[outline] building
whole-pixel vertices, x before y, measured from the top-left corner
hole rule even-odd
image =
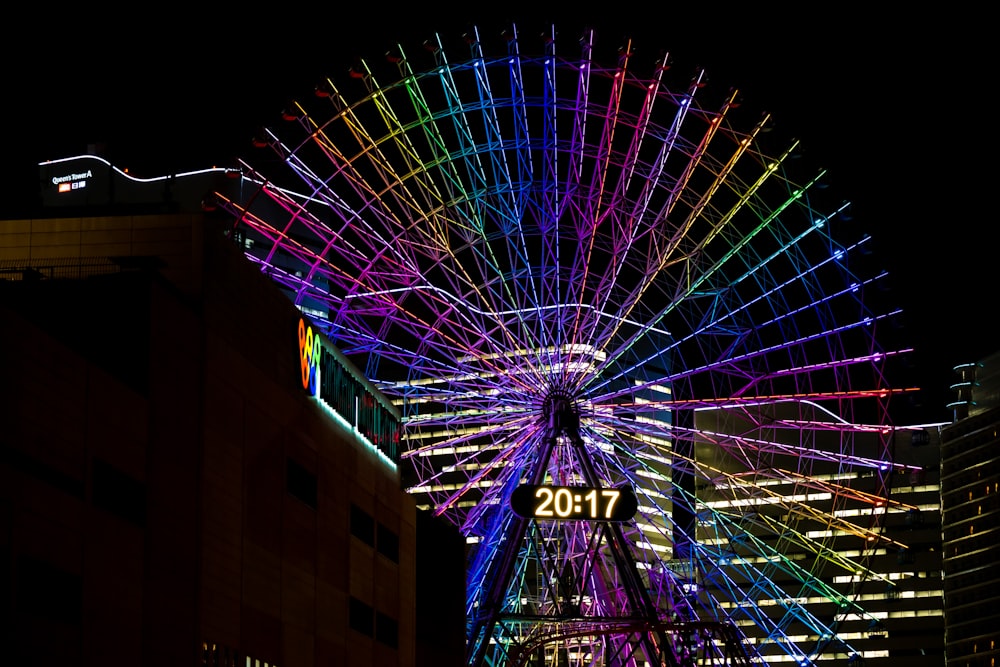
[[[956,400],[951,405],[956,420],[942,430],[941,493],[943,520],[945,642],[947,666],[996,665],[1000,660],[1000,551],[997,546],[1000,535],[1000,375],[1000,352],[982,360],[957,367]]]
[[[420,511],[402,489],[393,430],[399,415],[328,342],[311,333],[301,314],[225,237],[223,223],[191,205],[189,194],[165,179],[126,199],[109,166],[104,187],[117,194],[96,204],[66,208],[67,217],[6,221],[0,228],[0,469],[0,637],[12,664],[280,666],[461,664],[464,654],[464,540]],[[313,338],[323,374],[336,374],[354,400],[339,405],[325,389],[305,382],[304,338]],[[52,187],[98,184],[101,178],[75,171]],[[206,178],[225,178],[219,169]]]
[[[699,524],[700,540],[719,549],[727,564],[728,578],[705,582],[706,587],[739,585],[746,594],[745,602],[736,602],[771,621],[738,621],[742,629],[771,664],[906,665],[910,667],[940,667],[944,661],[940,534],[941,520],[938,479],[939,425],[896,427],[889,442],[896,469],[880,481],[876,472],[790,457],[786,461],[789,470],[809,470],[808,476],[767,474],[754,482],[762,489],[756,507],[733,503],[723,484],[698,488],[699,495],[709,506],[728,511],[744,511],[747,517],[745,535],[720,534],[713,525]],[[713,432],[756,432],[726,415],[705,411],[698,418]],[[821,585],[803,586],[796,579],[797,567],[815,567],[816,560],[824,561]],[[870,439],[858,438],[854,453],[861,457],[877,457],[880,446],[872,433]],[[720,468],[726,465],[709,443],[696,449],[698,460]],[[788,528],[777,542],[768,541],[768,531],[754,528],[777,523]],[[813,649],[813,654],[797,656],[780,648],[783,641]],[[800,595],[776,597],[765,579],[780,583],[779,592],[799,589]],[[789,610],[801,620],[787,625],[779,624]],[[819,411],[797,418],[824,419]],[[813,446],[829,450],[831,443],[816,442]],[[889,503],[871,501],[884,493]]]

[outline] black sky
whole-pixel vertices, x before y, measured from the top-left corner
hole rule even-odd
[[[991,203],[995,190],[995,138],[991,120],[995,57],[989,50],[991,20],[958,3],[932,14],[827,4],[803,3],[793,12],[762,9],[760,3],[679,5],[605,2],[588,9],[540,10],[539,3],[455,9],[413,3],[403,10],[388,4],[268,7],[238,14],[208,5],[189,13],[176,8],[135,15],[98,16],[85,7],[62,15],[41,6],[17,23],[8,22],[0,54],[5,72],[4,120],[10,136],[4,167],[3,218],[29,217],[36,184],[36,162],[83,153],[90,144],[104,144],[108,159],[142,177],[230,163],[247,153],[254,128],[275,123],[286,100],[309,95],[320,77],[342,78],[356,57],[376,60],[398,42],[411,53],[436,33],[457,48],[465,31],[475,24],[486,44],[515,23],[522,40],[532,40],[555,24],[559,36],[572,36],[586,27],[595,28],[599,50],[610,55],[630,37],[638,60],[654,61],[663,49],[673,55],[675,72],[705,66],[711,86],[740,88],[745,103],[772,114],[776,129],[802,141],[808,158],[831,172],[833,186],[851,203],[853,216],[874,238],[916,352],[911,356],[920,372],[928,421],[945,418],[951,367],[1000,349],[992,324],[996,316],[997,216]]]

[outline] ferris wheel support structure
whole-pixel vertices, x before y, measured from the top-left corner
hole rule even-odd
[[[636,634],[646,663],[678,667],[689,663],[676,655],[669,632],[685,631],[687,627],[664,623],[658,614],[641,579],[622,530],[615,523],[607,523],[601,532],[607,541],[622,577],[632,613],[627,617],[586,618],[579,616],[579,605],[571,605],[578,617],[569,619],[565,610],[559,606],[552,607],[548,616],[534,616],[530,622],[559,624],[560,635],[565,637],[574,633],[595,634],[595,627],[601,627],[603,633],[611,634],[626,631]],[[488,592],[484,599],[481,613],[471,620],[470,667],[484,664],[489,642],[495,638],[494,630],[504,619],[503,607],[514,571],[515,559],[520,549],[514,547],[524,542],[529,521],[538,520],[518,517],[511,521],[503,543],[513,546],[504,550],[503,557],[493,562],[493,570],[484,577]],[[595,489],[602,484],[586,451],[579,433],[579,420],[575,409],[566,397],[554,396],[547,401],[544,416],[547,422],[544,444],[530,476],[530,483],[537,486],[544,480],[558,437],[566,438],[575,449],[584,479]],[[728,656],[731,664],[740,664],[745,658],[737,642],[727,642],[726,649],[737,654]],[[572,590],[567,587],[560,591],[563,600],[581,599],[584,590]],[[515,645],[511,658],[516,665],[516,654],[531,652]],[[553,638],[534,640],[540,646]],[[731,636],[735,634],[724,629],[718,634]],[[524,618],[514,614],[515,623],[520,623]],[[551,563],[543,563],[541,567],[551,567]]]

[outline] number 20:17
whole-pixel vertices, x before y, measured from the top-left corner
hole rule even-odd
[[[549,517],[554,516],[565,518],[586,509],[585,515],[591,518],[600,518],[611,519],[614,515],[614,510],[622,492],[617,489],[592,489],[582,496],[575,496],[571,489],[563,487],[558,488],[540,487],[535,490],[535,496],[539,501],[536,506],[535,515],[541,517]],[[602,499],[607,502],[604,508],[603,518],[600,511],[600,503]],[[585,502],[583,506],[575,504],[581,500]]]

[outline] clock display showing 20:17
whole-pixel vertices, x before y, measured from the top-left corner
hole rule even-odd
[[[637,500],[629,487],[606,488],[581,486],[521,485],[514,490],[510,500],[511,509],[519,516],[531,519],[548,520],[609,521],[619,522],[631,519],[634,515],[637,508]]]

